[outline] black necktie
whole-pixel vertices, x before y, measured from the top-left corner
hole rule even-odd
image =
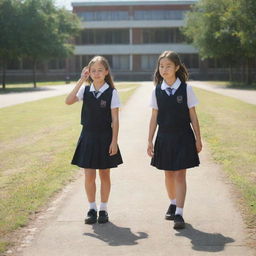
[[[170,96],[174,95],[172,93],[173,88],[168,87],[167,89],[166,87],[167,91],[171,94],[168,96]]]
[[[99,93],[99,91],[94,91],[93,93],[95,97],[96,99],[97,97],[97,96]]]

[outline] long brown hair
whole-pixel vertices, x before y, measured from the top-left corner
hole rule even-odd
[[[163,77],[160,75],[159,68],[160,63],[161,59],[166,58],[168,59],[176,65],[174,66],[179,66],[179,68],[174,75],[180,79],[182,83],[184,83],[188,80],[189,76],[188,70],[187,69],[183,63],[181,61],[177,53],[172,51],[165,51],[159,56],[156,68],[154,74],[154,84],[157,85],[159,84],[163,81]]]
[[[102,56],[96,56],[92,58],[89,63],[87,67],[88,67],[90,71],[91,66],[96,62],[100,62],[108,72],[108,73],[105,77],[105,79],[104,79],[106,83],[110,85],[111,88],[115,88],[112,76],[111,75],[110,66],[106,58]],[[91,84],[93,81],[91,77],[89,75],[88,82]]]

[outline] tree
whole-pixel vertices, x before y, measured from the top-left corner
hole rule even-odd
[[[223,60],[230,66],[230,70],[232,72],[232,67],[242,55],[240,48],[240,40],[236,32],[236,22],[232,19],[230,19],[230,10],[233,5],[233,0],[201,0],[193,7],[191,12],[189,12],[186,18],[186,24],[183,30],[184,34],[185,34],[195,47],[199,49],[199,53],[202,58],[215,58]],[[230,79],[232,79],[231,74],[233,73],[230,72]]]
[[[234,17],[236,17],[237,33],[236,33],[240,40],[241,46],[243,52],[243,56],[245,60],[245,65],[246,69],[245,76],[245,81],[247,84],[251,84],[253,79],[252,78],[252,61],[256,56],[256,6],[254,0],[240,0],[236,2],[236,7],[233,12]]]
[[[34,87],[36,87],[36,68],[38,61],[45,60],[52,58],[62,57],[66,57],[72,53],[73,47],[70,42],[70,38],[78,33],[79,29],[79,21],[77,17],[71,13],[63,9],[59,9],[55,7],[52,0],[25,0],[23,4],[23,41],[22,48],[24,56],[25,56],[31,59],[33,63],[33,79]]]
[[[0,28],[1,32],[0,41],[0,54],[2,69],[2,86],[5,90],[6,80],[6,66],[9,60],[14,57],[20,56],[21,53],[20,48],[20,42],[18,39],[21,31],[20,24],[20,2],[16,0],[0,0]]]

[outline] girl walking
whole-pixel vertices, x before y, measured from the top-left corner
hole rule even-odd
[[[85,189],[89,203],[89,210],[85,219],[85,224],[92,224],[98,221],[98,223],[104,223],[108,222],[107,204],[109,197],[111,185],[110,176],[110,168],[114,168],[123,163],[117,142],[118,138],[119,122],[118,113],[120,105],[120,101],[111,76],[108,62],[103,56],[95,56],[82,71],[81,76],[74,88],[66,98],[66,104],[70,105],[79,101],[83,101],[81,116],[82,131],[71,163],[84,169],[85,179]],[[99,173],[101,184],[100,194],[101,196],[101,202],[99,208],[99,213],[95,202],[96,190],[96,169],[99,169]],[[83,85],[86,81],[88,85]]]
[[[147,153],[152,158],[151,165],[161,170],[165,170],[165,183],[167,192],[170,200],[170,204],[165,216],[166,220],[174,220],[174,229],[181,229],[185,227],[185,222],[183,218],[183,210],[186,192],[186,169],[194,167],[199,165],[199,159],[198,154],[202,148],[200,130],[195,107],[198,103],[197,99],[191,87],[186,84],[188,77],[188,72],[185,66],[181,62],[177,53],[170,51],[165,51],[159,56],[157,65],[154,76],[154,82],[156,87],[153,92],[150,105],[152,108],[152,114],[149,127],[148,144]],[[158,129],[156,139],[153,146],[153,138],[158,125]]]

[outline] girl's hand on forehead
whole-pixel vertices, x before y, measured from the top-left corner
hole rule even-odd
[[[86,67],[84,67],[81,73],[81,78],[85,80],[87,80],[89,77],[89,69],[86,65]]]

